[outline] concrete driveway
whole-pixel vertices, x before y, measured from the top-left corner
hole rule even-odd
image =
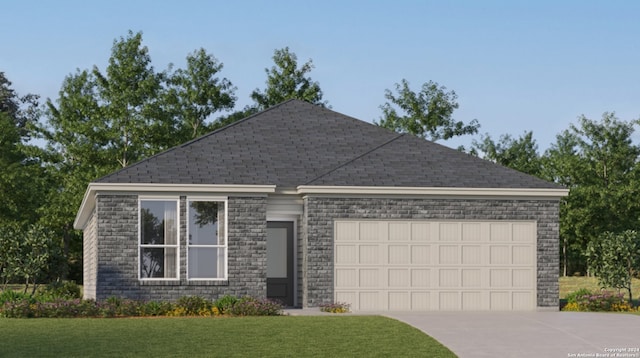
[[[445,345],[461,358],[474,357],[607,357],[629,357],[640,358],[640,315],[606,313],[553,312],[497,313],[462,312],[452,313],[409,313],[391,312],[384,315],[412,325]]]

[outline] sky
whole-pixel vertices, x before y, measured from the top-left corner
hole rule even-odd
[[[175,68],[184,67],[186,55],[202,47],[225,65],[219,76],[229,79],[236,87],[237,109],[249,104],[251,91],[265,88],[265,69],[273,65],[273,51],[288,46],[301,64],[311,59],[315,67],[309,75],[319,84],[332,110],[369,122],[380,120],[385,91],[406,78],[415,92],[424,82],[433,81],[457,93],[459,107],[453,117],[466,123],[476,118],[481,125],[480,132],[496,138],[505,133],[516,137],[531,130],[542,152],[555,142],[555,136],[566,129],[582,115],[597,121],[606,112],[615,112],[619,119],[628,121],[640,118],[640,5],[638,1],[541,0],[531,1],[432,1],[428,0],[358,1],[343,0],[303,1],[266,0],[244,1],[147,0],[71,1],[0,0],[3,29],[0,33],[0,67],[19,94],[33,93],[55,101],[64,78],[78,69],[106,68],[114,40],[126,36],[129,30],[143,32],[143,44],[148,47],[154,68],[159,72],[172,63]],[[453,147],[469,145],[479,134],[439,143]]]

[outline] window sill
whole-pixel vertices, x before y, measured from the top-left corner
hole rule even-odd
[[[139,280],[140,286],[229,286],[229,280],[187,280],[183,279],[181,280]]]

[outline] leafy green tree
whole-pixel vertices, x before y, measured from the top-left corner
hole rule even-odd
[[[72,224],[88,183],[100,177],[200,135],[208,130],[207,120],[216,111],[231,109],[235,100],[231,82],[217,77],[223,65],[202,49],[188,55],[186,68],[159,72],[154,69],[148,49],[142,42],[142,33],[130,33],[114,41],[106,70],[95,67],[91,70],[78,70],[64,79],[57,102],[47,101],[48,126],[40,129],[48,142],[47,162],[53,178],[52,191],[48,197],[48,204],[41,209],[41,223],[50,229],[61,239],[69,267],[62,270],[72,278],[79,281],[81,273],[82,246],[80,233],[72,229]]]
[[[381,106],[383,114],[378,125],[401,133],[409,133],[428,140],[435,141],[442,139],[446,140],[458,136],[477,133],[480,126],[477,120],[473,120],[468,124],[453,119],[453,113],[459,106],[456,93],[453,91],[447,92],[447,88],[431,81],[423,84],[420,91],[416,93],[410,89],[408,81],[403,79],[400,84],[395,84],[397,95],[387,89],[384,97],[389,101]]]
[[[0,247],[2,251],[0,255],[0,276],[4,289],[7,283],[21,281],[25,283],[25,293],[31,285],[32,293],[37,289],[38,283],[44,281],[51,272],[59,254],[59,248],[49,233],[43,226],[36,224],[22,226],[16,223],[5,223],[0,225]]]
[[[187,68],[178,70],[169,77],[169,89],[168,94],[170,103],[174,106],[175,115],[178,119],[180,133],[179,138],[193,139],[209,131],[211,127],[207,125],[206,121],[214,112],[233,109],[236,99],[234,95],[235,88],[229,80],[225,78],[219,79],[217,76],[224,66],[212,55],[207,53],[203,48],[187,56]]]
[[[273,60],[275,65],[268,69],[264,69],[267,75],[266,88],[262,91],[255,89],[251,94],[251,98],[253,99],[258,110],[262,110],[287,100],[292,99],[298,99],[323,106],[328,103],[322,101],[323,94],[318,82],[313,81],[307,74],[313,69],[312,59],[299,66],[297,56],[286,47],[274,50]]]
[[[640,174],[637,162],[640,149],[631,139],[638,121],[623,122],[617,119],[613,113],[605,113],[599,121],[590,120],[583,116],[579,119],[579,123],[557,136],[556,142],[543,156],[543,177],[557,182],[570,188],[569,196],[562,200],[560,208],[560,230],[564,271],[584,271],[587,267],[584,257],[586,246],[604,232],[621,232],[628,229],[635,229],[640,223],[640,203],[637,199],[640,194]]]
[[[538,145],[533,137],[533,133],[529,131],[520,136],[519,138],[515,139],[510,135],[506,134],[501,136],[497,142],[493,140],[489,134],[481,136],[481,141],[473,141],[473,148],[477,151],[483,154],[483,158],[510,168],[529,174],[536,176],[541,176],[542,168],[541,158],[538,152]]]
[[[632,279],[635,273],[640,272],[640,234],[633,230],[626,230],[620,233],[605,232],[600,235],[597,240],[592,240],[587,247],[586,254],[590,270],[597,278],[602,288],[607,288],[626,289],[628,293],[630,303],[632,300]]]
[[[39,158],[41,150],[37,147],[28,143],[33,136],[39,117],[38,96],[30,94],[20,97],[11,87],[11,83],[6,77],[4,72],[0,72],[0,169],[0,221],[35,222],[38,218],[36,211],[38,207],[42,205],[42,199],[48,188],[47,178]]]

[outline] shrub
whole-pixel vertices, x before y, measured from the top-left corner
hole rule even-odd
[[[219,314],[224,314],[228,311],[238,302],[238,298],[229,295],[225,295],[214,302],[214,306],[218,309]]]
[[[282,314],[283,305],[278,302],[267,299],[258,299],[248,296],[246,296],[238,300],[228,311],[230,314],[238,316],[273,316]]]
[[[350,312],[350,304],[341,302],[336,302],[336,303],[320,305],[320,309],[322,312],[337,313],[346,313]]]
[[[152,301],[141,304],[138,310],[141,316],[166,316],[172,311],[173,307],[172,303],[165,302]]]
[[[604,291],[600,293],[593,293],[585,289],[581,289],[567,295],[567,300],[568,302],[563,309],[565,311],[581,311],[604,312],[627,312],[634,311],[634,309],[630,303],[624,299],[624,295],[611,292]]]
[[[54,298],[75,299],[81,299],[81,291],[80,286],[73,281],[56,281],[47,285],[44,290],[40,295],[49,295]]]
[[[26,300],[32,303],[36,301],[35,300],[30,294],[11,290],[7,290],[0,292],[0,305],[1,305],[6,302],[16,302]]]
[[[181,312],[177,315],[208,315],[207,312],[211,312],[212,306],[213,308],[213,303],[210,301],[198,296],[185,296],[180,298],[176,304],[174,311]]]
[[[581,288],[577,290],[570,293],[566,295],[566,299],[568,303],[577,303],[578,299],[580,299],[584,296],[591,296],[593,293],[589,290],[585,288]]]

